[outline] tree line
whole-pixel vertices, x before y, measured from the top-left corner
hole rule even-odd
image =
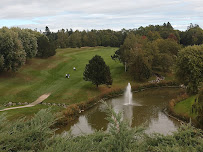
[[[63,48],[72,47],[72,48],[89,46],[90,47],[99,46],[103,46],[120,47],[122,44],[124,48],[125,47],[129,38],[132,33],[136,36],[136,40],[141,38],[148,42],[148,47],[152,46],[155,51],[151,51],[151,57],[157,55],[157,57],[150,61],[146,59],[144,54],[137,56],[136,58],[145,64],[143,68],[148,72],[144,74],[144,77],[148,77],[150,74],[149,66],[153,65],[152,68],[158,68],[166,71],[169,69],[174,57],[173,55],[177,53],[176,49],[182,46],[193,45],[195,44],[198,45],[203,43],[203,30],[197,25],[190,24],[190,25],[186,31],[175,30],[169,22],[162,25],[150,25],[146,27],[142,27],[142,26],[137,29],[128,29],[130,30],[123,29],[119,31],[114,31],[109,29],[105,30],[85,30],[81,31],[77,30],[76,31],[65,29],[67,30],[62,29],[57,32],[51,32],[48,27],[45,28],[45,32],[41,33],[30,29],[22,29],[14,27],[10,28],[4,27],[0,29],[0,71],[7,71],[9,70],[16,71],[25,63],[27,59],[32,58],[36,56],[39,57],[46,58],[55,54],[56,52],[56,48]],[[175,52],[172,52],[173,47],[175,47]],[[166,52],[171,51],[169,56]],[[157,54],[156,51],[162,53],[158,55]],[[144,41],[142,45],[145,46]],[[140,58],[140,56],[142,56],[145,58]],[[147,63],[151,62],[151,65]],[[171,44],[169,48],[169,43]],[[162,62],[161,64],[158,62]]]
[[[115,53],[112,57],[113,60],[117,59],[124,64],[129,72],[134,78],[136,80],[142,80],[147,79],[151,76],[153,72],[169,72],[172,70],[171,68],[177,56],[178,52],[181,48],[181,45],[174,40],[169,38],[165,39],[160,38],[152,41],[150,40],[146,37],[138,35],[136,35],[132,32],[127,35],[127,36],[123,44]]]
[[[21,29],[16,27],[10,28],[4,27],[0,29],[0,71],[10,71],[8,70],[16,71],[23,65],[25,64],[27,60],[37,56],[38,57],[46,58],[55,54],[55,47],[49,40],[46,35],[39,33],[39,32],[28,29]]]
[[[140,36],[146,37],[149,41],[153,41],[159,39],[172,39],[177,42],[177,43],[185,46],[192,45],[198,45],[203,43],[203,30],[198,26],[200,25],[194,25],[191,23],[186,31],[183,31],[175,30],[169,22],[167,23],[162,24],[164,25],[151,25],[144,27],[140,27],[136,29],[128,29],[130,30],[124,29],[124,28],[118,31],[114,31],[109,29],[105,30],[86,30],[80,31],[78,30],[74,31],[71,29],[61,29],[56,32],[51,32],[51,30],[46,26],[44,34],[48,37],[50,41],[54,43],[57,48],[65,48],[69,47],[73,48],[78,47],[83,47],[87,46],[91,47],[98,46],[104,46],[119,47],[123,44],[126,37],[129,33],[133,33]]]
[[[187,88],[188,93],[192,94],[196,94],[198,91],[198,87],[203,80],[203,42],[195,41],[198,45],[192,45],[196,43],[194,43],[188,46],[181,45],[174,36],[170,36],[166,39],[158,37],[157,39],[150,39],[146,36],[142,36],[131,31],[126,37],[123,44],[115,53],[112,57],[112,59],[117,60],[124,64],[129,74],[136,80],[144,80],[149,78],[153,74],[175,72],[176,77],[179,82],[185,85]],[[201,29],[197,25],[188,29],[188,31],[195,29]],[[166,27],[172,27],[167,24],[166,23]],[[195,40],[200,40],[199,38]]]

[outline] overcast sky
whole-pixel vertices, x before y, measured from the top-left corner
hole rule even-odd
[[[123,28],[130,29],[137,28],[141,26],[154,25],[161,25],[165,22],[170,22],[175,29],[186,30],[188,25],[191,23],[200,25],[200,27],[203,27],[203,0],[0,0],[0,27],[7,26],[7,27],[16,26],[23,28],[28,28],[40,30],[44,31],[46,25],[49,27],[51,31],[56,31],[63,28],[66,29],[72,28],[73,30],[80,29],[78,30],[97,29],[108,29],[119,30]]]

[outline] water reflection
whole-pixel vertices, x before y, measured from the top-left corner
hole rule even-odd
[[[169,119],[168,118],[164,113],[160,112],[159,111],[157,119],[151,119],[150,125],[151,126],[147,128],[146,133],[150,133],[157,132],[157,129],[159,133],[166,134],[170,132],[170,133],[176,131],[179,125],[179,123],[173,123],[175,122]],[[168,130],[168,132],[165,131]]]
[[[123,119],[127,120],[131,127],[136,127],[141,125],[146,127],[146,132],[149,133],[156,132],[166,134],[176,130],[179,125],[178,122],[169,118],[163,113],[162,114],[162,109],[167,105],[168,101],[177,96],[181,91],[180,89],[168,88],[160,89],[152,89],[137,93],[133,93],[133,105],[125,105],[123,96],[107,101],[107,104],[113,107],[116,112],[123,112]],[[109,126],[108,122],[105,118],[107,117],[105,112],[106,108],[103,104],[99,104],[85,112],[76,120],[64,128],[62,128],[59,132],[65,131],[72,130],[72,134],[77,135],[83,133],[91,133],[97,130],[108,130],[108,126]],[[135,106],[140,105],[142,106]]]
[[[133,116],[133,106],[131,105],[126,105],[125,107],[124,105],[123,115],[123,119],[127,121],[130,127],[131,126],[132,128]]]
[[[88,122],[86,116],[80,116],[78,122],[79,123],[74,124],[71,128],[71,133],[75,135],[90,133],[93,133],[94,131],[94,130],[90,124]]]
[[[94,107],[96,108],[86,115],[88,120],[87,120],[90,125],[91,123],[91,127],[97,130],[107,130],[108,121],[105,119],[107,116],[104,110],[105,109],[103,104],[102,106],[101,104],[101,108],[100,106]]]

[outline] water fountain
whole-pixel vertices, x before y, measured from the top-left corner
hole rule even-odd
[[[171,88],[153,89],[147,90],[140,92],[138,92],[133,95],[130,84],[129,82],[126,87],[125,95],[107,100],[108,105],[112,106],[112,107],[116,113],[123,112],[122,120],[126,120],[130,127],[137,127],[141,125],[145,125],[146,127],[147,133],[151,133],[155,131],[155,132],[167,134],[174,131],[178,128],[179,124],[180,123],[166,116],[161,110],[168,104],[167,101],[172,99],[178,95],[182,91],[179,89]],[[98,104],[93,107],[80,115],[78,120],[77,118],[73,123],[69,123],[68,126],[61,128],[61,130],[56,132],[62,132],[65,130],[72,130],[73,135],[88,133],[87,134],[94,132],[94,130],[101,130],[108,131],[110,126],[109,122],[105,119],[107,114],[105,112],[107,108],[104,104]]]
[[[125,105],[132,105],[132,97],[131,86],[129,82],[126,88],[125,95]]]

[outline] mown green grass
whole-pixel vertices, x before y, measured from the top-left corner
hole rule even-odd
[[[45,105],[39,104],[33,107],[29,107],[20,109],[16,109],[10,110],[4,112],[0,112],[0,114],[6,113],[6,118],[7,116],[8,120],[13,121],[11,120],[16,120],[16,118],[22,118],[26,116],[28,118],[29,118],[35,115],[39,110],[44,109],[51,108],[51,112],[56,113],[63,110],[64,109],[63,107],[55,106],[50,106],[52,107]]]
[[[118,67],[114,62],[110,61],[110,55],[117,49],[113,48],[88,48],[74,49],[68,48],[70,49],[58,49],[57,54],[53,57],[46,59],[38,59],[36,58],[29,61],[27,65],[22,68],[15,74],[11,73],[3,73],[0,78],[0,104],[6,103],[10,101],[15,102],[27,102],[29,103],[34,101],[42,94],[51,92],[53,94],[45,101],[50,102],[70,102],[70,96],[76,94],[80,89],[90,84],[82,80],[84,68],[90,58],[91,59],[96,53],[102,56],[108,64],[112,64],[110,68]],[[65,79],[65,74],[69,72],[71,76],[70,79]],[[78,69],[74,72],[73,70],[74,65]],[[116,70],[112,70],[112,74],[113,76]]]
[[[91,98],[96,96],[103,92],[108,91],[109,88],[107,86],[103,85],[98,88],[89,82],[83,80],[83,75],[84,69],[89,60],[95,55],[99,55],[103,57],[106,64],[110,66],[110,70],[113,78],[113,84],[111,88],[124,88],[128,82],[135,84],[132,79],[124,72],[124,67],[120,62],[116,62],[111,59],[111,55],[113,55],[117,48],[105,47],[96,47],[92,48],[88,47],[89,48],[75,48],[57,49],[56,55],[47,59],[43,59],[35,58],[28,61],[26,65],[22,67],[19,71],[15,73],[9,72],[0,74],[0,106],[2,107],[4,103],[13,102],[26,102],[30,103],[36,100],[40,96],[46,93],[52,93],[44,102],[55,103],[61,103],[70,104],[82,102],[86,101]],[[27,113],[21,111],[28,111],[25,109],[15,109],[16,113]],[[66,73],[70,73],[70,79],[65,78]],[[32,107],[33,111],[37,111],[41,108]],[[15,113],[12,109],[9,113]],[[73,70],[73,67],[76,67],[76,71]],[[28,110],[32,111],[30,107]]]
[[[192,106],[197,98],[197,96],[195,95],[193,96],[192,96],[188,98],[187,99],[180,102],[175,105],[174,109],[177,114],[182,114],[180,115],[187,116],[193,118],[197,117],[196,116],[196,114],[194,113],[192,113]],[[196,102],[198,102],[197,100]]]

